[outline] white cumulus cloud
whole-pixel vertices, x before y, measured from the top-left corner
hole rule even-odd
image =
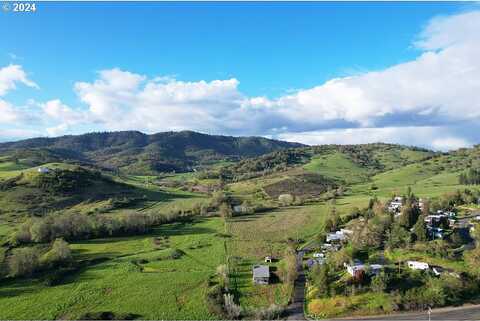
[[[29,87],[38,88],[38,85],[32,81],[28,79],[28,78],[21,65],[9,65],[0,69],[0,96],[4,96],[8,92],[11,90],[16,89],[16,84],[20,83],[25,85]]]
[[[479,140],[480,136],[473,129],[480,123],[480,10],[431,19],[412,45],[420,51],[416,59],[380,70],[358,73],[352,76],[332,79],[315,87],[302,89],[275,98],[248,96],[240,91],[238,79],[181,81],[169,76],[152,77],[117,68],[100,71],[96,80],[76,82],[73,88],[83,106],[73,108],[56,99],[40,104],[48,134],[55,135],[69,131],[77,125],[87,126],[91,124],[109,130],[140,130],[148,132],[189,129],[212,133],[222,133],[242,135],[261,135],[310,143],[361,143],[380,141],[421,145],[443,150],[467,146]],[[20,83],[32,87],[37,87],[26,75],[21,66],[11,65],[0,69],[0,96],[15,88]],[[0,111],[4,111],[0,122],[16,121],[20,119],[12,105],[1,100]]]

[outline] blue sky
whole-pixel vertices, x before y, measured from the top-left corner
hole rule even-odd
[[[38,2],[36,13],[0,12],[0,112],[0,141],[34,136],[51,136],[97,130],[118,130],[135,129],[147,132],[188,129],[214,133],[241,135],[260,135],[309,143],[388,141],[402,143],[413,143],[438,149],[447,149],[470,145],[479,139],[463,126],[466,119],[455,117],[454,108],[465,112],[473,126],[477,125],[475,109],[459,102],[477,89],[478,67],[470,57],[475,53],[480,25],[470,22],[476,17],[478,5],[468,3],[375,3],[344,2],[298,3],[64,3]],[[455,80],[471,79],[469,88],[460,90],[458,102],[453,94],[444,93],[444,85],[450,88],[452,56],[469,64],[458,66],[463,73]],[[416,127],[425,139],[411,139],[411,129]],[[435,90],[443,94],[443,101],[437,101]],[[415,88],[403,88],[403,83],[416,84]],[[400,88],[404,93],[387,94]],[[445,43],[442,38],[458,37]]]

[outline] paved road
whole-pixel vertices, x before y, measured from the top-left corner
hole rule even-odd
[[[433,309],[431,315],[430,320],[438,320],[436,321],[444,320],[448,321],[453,320],[480,320],[480,305],[476,305],[474,306],[470,306],[451,308]],[[429,319],[427,311],[419,313],[410,313],[400,314],[369,317],[348,318],[338,319],[334,320],[360,320],[364,321],[369,320],[406,320],[429,320]]]
[[[298,274],[297,278],[294,283],[294,290],[292,302],[289,305],[285,311],[286,316],[287,316],[286,320],[306,320],[304,313],[305,289],[306,278],[304,269],[303,268],[303,260],[304,252],[300,250],[297,254],[297,268]]]

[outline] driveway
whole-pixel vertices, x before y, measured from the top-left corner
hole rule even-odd
[[[291,302],[285,311],[287,321],[288,320],[306,320],[304,313],[305,291],[305,287],[306,279],[305,272],[303,268],[303,261],[304,251],[299,251],[297,254],[297,268],[298,274],[297,278],[294,283],[293,297]]]

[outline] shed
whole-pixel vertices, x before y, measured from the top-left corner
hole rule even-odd
[[[407,261],[407,264],[410,269],[417,270],[428,270],[429,268],[429,267],[428,263],[416,261]]]
[[[265,265],[254,265],[252,271],[253,269],[253,282],[256,284],[269,284],[270,277],[270,273],[269,266]]]

